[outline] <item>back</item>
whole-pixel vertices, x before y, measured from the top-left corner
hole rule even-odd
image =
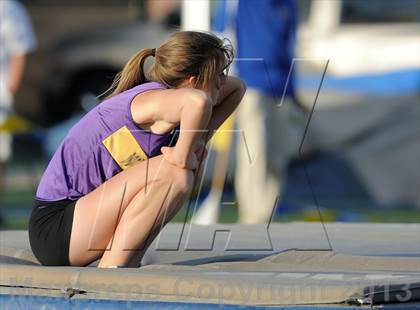
[[[49,163],[42,177],[36,193],[35,199],[45,201],[52,201],[64,199],[77,199],[85,195],[119,172],[145,159],[159,155],[161,147],[170,145],[171,141],[176,139],[175,130],[164,134],[155,134],[141,129],[133,120],[130,109],[131,103],[135,96],[142,92],[153,89],[166,88],[162,84],[155,82],[148,82],[132,88],[104,101],[86,114],[69,132],[62,142]]]

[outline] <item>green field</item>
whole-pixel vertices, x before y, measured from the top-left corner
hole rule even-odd
[[[320,210],[324,222],[344,221],[349,222],[373,222],[392,223],[396,222],[403,223],[420,223],[420,212],[418,209],[405,207],[395,208],[373,208],[368,205],[359,204],[355,202],[345,201],[337,201],[335,204],[333,200],[325,204]],[[14,191],[8,190],[5,195],[5,206],[1,209],[7,221],[1,226],[1,229],[27,229],[28,221],[32,203],[33,196],[33,192],[29,191]],[[303,203],[304,208],[297,208],[296,211],[288,209],[287,212],[280,211],[273,220],[276,222],[305,221],[320,221],[317,208],[312,205],[306,205]],[[222,205],[221,215],[219,219],[219,223],[236,223],[238,218],[237,206],[233,204]],[[187,208],[186,206],[171,220],[174,222],[182,222],[186,219]],[[194,204],[190,204],[190,209],[194,208]],[[340,209],[334,207],[339,205]],[[186,220],[190,219],[189,215]]]

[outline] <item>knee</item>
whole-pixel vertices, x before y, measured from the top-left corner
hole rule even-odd
[[[175,177],[174,177],[172,185],[178,192],[187,193],[192,189],[194,182],[194,175],[192,171],[193,170],[184,169],[176,167],[174,174]]]
[[[178,192],[185,193],[185,194],[189,192],[192,188],[194,183],[194,174],[192,170],[180,168],[176,166],[169,164],[168,163],[166,169],[165,173],[167,177],[168,175],[168,181],[170,182],[173,189]]]

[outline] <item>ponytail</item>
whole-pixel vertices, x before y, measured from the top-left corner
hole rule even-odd
[[[141,50],[130,58],[130,59],[125,65],[121,72],[117,74],[110,88],[106,92],[112,91],[108,98],[118,94],[133,87],[143,83],[147,82],[144,72],[143,66],[145,61],[148,56],[154,56],[154,49],[146,48]]]
[[[209,85],[212,81],[216,81],[220,74],[229,67],[234,58],[233,48],[230,42],[221,39],[210,32],[194,31],[180,31],[172,33],[166,41],[157,48],[146,48],[141,50],[137,53],[127,62],[122,71],[117,74],[110,88],[104,93],[100,95],[98,99],[106,99],[116,95],[140,84],[150,81],[154,81],[162,84],[169,88],[176,88],[183,87],[186,79],[192,76],[197,76],[197,82],[193,87],[203,89]],[[144,70],[144,64],[147,57],[154,56],[155,60],[146,73]]]

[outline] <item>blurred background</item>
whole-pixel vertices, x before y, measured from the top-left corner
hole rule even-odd
[[[323,221],[370,222],[420,222],[420,45],[419,2],[415,0],[333,0],[298,0],[298,26],[294,66],[296,91],[302,106],[308,110],[302,129],[295,137],[297,145],[304,146],[289,163],[284,189],[275,211],[274,221],[319,221],[321,212]],[[169,33],[181,27],[184,5],[182,1],[150,0],[22,0],[29,15],[37,41],[37,48],[28,54],[22,82],[15,96],[13,117],[7,130],[13,135],[12,154],[5,166],[4,191],[0,211],[3,218],[0,229],[26,229],[34,195],[40,178],[53,153],[71,126],[100,101],[96,97],[108,88],[114,76],[137,49],[159,46]],[[231,147],[222,195],[219,222],[237,222],[238,206],[233,187],[235,166],[234,147]],[[204,200],[210,188],[215,157],[210,151],[204,186],[194,194],[199,202]],[[209,0],[208,7],[209,20],[217,11],[220,0]],[[175,217],[173,221],[183,221],[186,208]]]

